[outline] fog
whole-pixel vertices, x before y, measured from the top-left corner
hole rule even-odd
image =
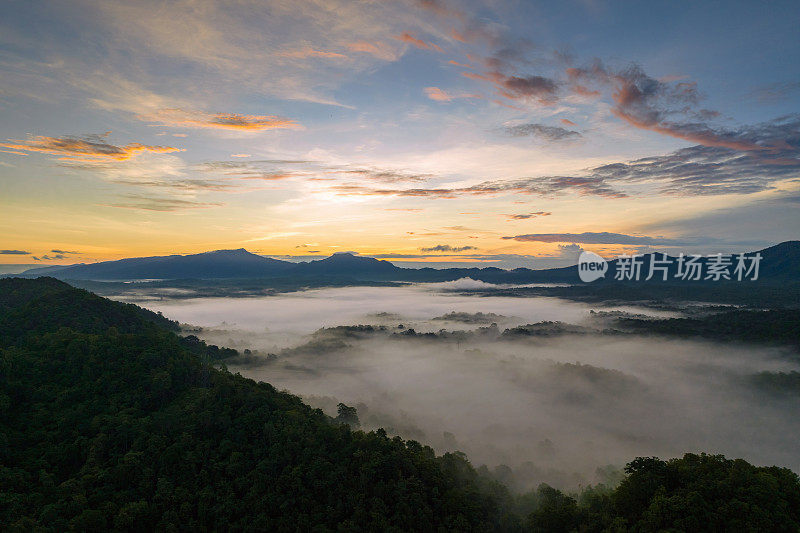
[[[499,314],[506,318],[498,321],[498,326],[505,327],[547,320],[580,323],[589,319],[588,311],[596,307],[556,298],[539,297],[535,298],[483,297],[464,295],[460,290],[510,287],[465,279],[452,282],[410,285],[401,287],[351,287],[318,289],[280,294],[273,296],[245,298],[202,298],[149,301],[139,304],[162,312],[168,317],[181,322],[203,327],[237,330],[274,339],[276,349],[285,346],[281,338],[295,343],[297,334],[309,334],[323,327],[359,324],[396,324],[398,320],[421,331],[433,331],[454,325],[430,320],[453,311],[471,313],[481,312]],[[664,317],[677,315],[669,312],[657,312],[631,306],[617,306],[610,308],[634,313],[647,313]],[[459,329],[464,329],[464,324],[458,322]]]
[[[666,316],[675,314],[628,307],[603,308],[552,298],[477,297],[451,291],[465,286],[431,284],[403,287],[320,289],[261,298],[168,300],[147,304],[172,319],[203,328],[195,334],[212,343],[257,353],[228,364],[230,370],[289,391],[335,416],[338,401],[356,407],[364,429],[386,428],[387,432],[431,445],[439,452],[462,450],[476,466],[485,464],[520,491],[544,481],[565,488],[606,480],[608,470],[598,472],[598,467],[621,466],[637,456],[675,457],[687,452],[723,453],[759,464],[775,464],[799,470],[797,400],[767,396],[753,388],[747,378],[757,372],[798,370],[797,359],[781,349],[608,333],[609,319],[591,309]],[[539,325],[516,334],[505,329],[544,321],[560,321],[574,326]],[[359,324],[372,328],[334,328]]]

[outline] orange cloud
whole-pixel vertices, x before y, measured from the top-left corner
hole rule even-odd
[[[459,67],[468,68],[473,68],[471,65],[463,63],[454,60],[450,60],[449,59],[448,64],[454,65]]]
[[[284,52],[280,54],[281,56],[295,58],[317,58],[340,59],[345,59],[348,57],[344,54],[333,52],[316,50],[310,47],[307,47],[302,49]]]
[[[423,90],[429,98],[436,101],[445,102],[449,102],[455,99],[464,98],[481,98],[481,95],[477,94],[457,94],[449,93],[437,87],[427,87]]]
[[[467,37],[465,35],[454,28],[450,30],[450,36],[455,40],[463,43],[467,43],[469,41]]]
[[[492,99],[491,101],[497,105],[518,111],[525,111],[524,107],[515,106],[502,101],[498,99]]]
[[[437,52],[442,53],[443,51],[441,47],[433,43],[429,43],[417,38],[413,36],[407,32],[405,32],[395,37],[395,39],[411,44],[416,47],[420,49],[432,50]]]
[[[240,179],[253,180],[257,180],[272,181],[293,178],[298,176],[302,176],[302,174],[290,172],[266,172],[255,175],[244,176]]]
[[[428,97],[433,100],[438,101],[450,101],[454,98],[450,94],[437,87],[428,87],[424,89],[424,90]]]
[[[83,138],[37,136],[24,140],[10,140],[0,144],[0,147],[8,148],[18,151],[43,153],[58,156],[62,160],[74,162],[85,162],[94,163],[106,161],[123,161],[128,160],[140,153],[146,152],[159,153],[169,153],[182,151],[182,149],[166,146],[152,146],[139,143],[130,143],[122,147],[105,142],[105,135],[97,135]]]
[[[182,127],[223,129],[243,131],[260,131],[274,129],[295,129],[301,127],[294,120],[282,117],[269,115],[248,115],[232,113],[211,113],[173,108],[165,108],[150,114],[139,116],[143,120],[158,123],[170,127]]]
[[[573,91],[577,94],[581,96],[588,97],[596,97],[600,95],[600,92],[596,90],[592,90],[582,85],[573,85]]]
[[[393,61],[397,59],[397,54],[394,49],[387,44],[382,42],[373,43],[365,41],[360,41],[347,44],[349,49],[355,52],[366,53],[383,60],[389,61]]]
[[[577,124],[569,119],[563,118],[559,120],[561,121],[561,123],[566,125],[573,126],[577,126]]]
[[[417,0],[417,5],[421,8],[428,10],[438,16],[445,18],[453,18],[458,20],[462,20],[466,18],[462,11],[450,7],[438,0]]]
[[[483,81],[487,81],[495,84],[496,78],[492,77],[491,76],[473,72],[463,72],[460,74],[464,77],[475,80]]]

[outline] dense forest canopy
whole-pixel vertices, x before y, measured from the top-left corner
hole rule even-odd
[[[296,397],[218,368],[216,361],[235,352],[207,345],[195,337],[179,338],[175,322],[135,306],[112,302],[50,278],[0,280],[0,525],[11,531],[130,531],[210,529],[276,531],[705,531],[797,531],[800,527],[800,480],[790,469],[756,466],[718,456],[689,454],[680,459],[635,458],[618,487],[590,487],[573,496],[544,485],[530,494],[514,495],[493,478],[475,470],[461,453],[437,456],[430,447],[379,432],[357,431],[357,411],[342,403],[336,420],[304,404]]]

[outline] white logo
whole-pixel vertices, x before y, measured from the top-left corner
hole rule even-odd
[[[580,278],[583,282],[591,282],[605,276],[608,269],[608,264],[605,259],[593,252],[589,251],[582,251],[579,257],[578,266],[578,270]]]

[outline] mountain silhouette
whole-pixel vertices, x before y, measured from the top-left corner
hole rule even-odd
[[[25,275],[47,275],[62,279],[125,280],[137,279],[238,278],[249,278],[272,277],[288,272],[294,265],[286,261],[282,261],[257,255],[242,249],[220,250],[183,256],[177,255],[134,258],[88,264],[81,264],[63,267],[50,267],[43,269],[34,269],[24,272]]]
[[[364,276],[377,277],[394,275],[405,269],[400,268],[387,261],[358,256],[351,253],[337,253],[327,258],[306,263],[300,263],[296,265],[294,272],[301,275],[328,276]]]
[[[337,278],[360,281],[445,282],[467,277],[490,283],[576,283],[579,279],[577,266],[540,270],[521,268],[506,270],[494,267],[476,268],[400,268],[388,261],[346,253],[338,253],[324,259],[297,263],[270,258],[251,253],[244,249],[214,251],[189,255],[176,255],[134,258],[88,264],[81,264],[30,269],[22,273],[24,277],[51,276],[62,279],[110,281],[114,280],[172,279],[293,278]],[[774,281],[800,281],[800,241],[788,241],[757,251],[762,257],[759,267],[759,280]],[[594,283],[612,283],[620,263],[615,259],[610,261],[607,275]],[[640,281],[647,277],[654,254],[642,256]],[[668,270],[668,281],[674,281],[677,270],[677,259],[670,256],[672,263]],[[655,272],[652,282],[661,282],[661,273]],[[706,267],[710,259],[703,257],[700,261]],[[735,254],[732,259],[734,267],[736,260]],[[660,253],[655,259],[663,259]]]

